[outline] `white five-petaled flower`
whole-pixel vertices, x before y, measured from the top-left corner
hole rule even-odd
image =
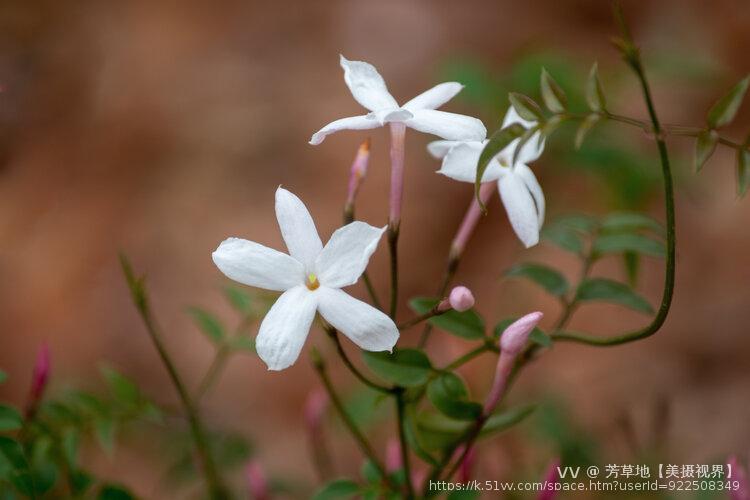
[[[356,101],[371,112],[366,115],[342,118],[328,124],[313,135],[309,143],[315,145],[322,143],[327,135],[342,130],[360,130],[377,128],[393,122],[400,122],[413,129],[454,141],[480,141],[486,137],[486,129],[480,120],[468,116],[435,110],[451,99],[464,87],[456,82],[448,82],[437,85],[400,106],[388,90],[384,80],[375,67],[368,63],[359,61],[350,61],[340,55],[340,63],[344,71],[344,79]]]
[[[289,251],[289,255],[253,242],[236,238],[230,238],[222,242],[212,256],[217,267],[228,277],[243,284],[264,289],[283,292],[262,321],[256,341],[257,352],[270,370],[282,370],[293,364],[299,355],[317,311],[331,325],[340,331],[361,348],[370,351],[391,351],[399,336],[398,328],[389,317],[377,309],[347,294],[341,288],[355,284],[364,271],[385,229],[356,221],[336,230],[324,248],[320,239],[313,220],[303,202],[287,190],[278,187],[276,194],[276,214],[282,236]]]
[[[540,230],[543,223],[545,210],[545,199],[541,188],[535,176],[527,164],[539,158],[544,150],[544,141],[538,131],[521,149],[515,164],[512,164],[514,150],[521,139],[516,139],[492,159],[482,177],[482,182],[497,181],[499,193],[506,210],[511,225],[524,246],[528,248],[538,243]],[[434,141],[428,145],[428,151],[435,157],[443,160],[439,173],[456,180],[475,183],[478,161],[487,140],[477,141]],[[511,105],[503,121],[503,128],[514,123],[519,123],[527,129],[537,124],[521,118]]]

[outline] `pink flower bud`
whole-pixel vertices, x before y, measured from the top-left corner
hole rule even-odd
[[[269,498],[268,483],[262,465],[258,462],[254,460],[251,460],[246,467],[246,477],[248,488],[252,498],[256,500],[266,500]]]
[[[29,417],[34,414],[38,405],[41,400],[49,379],[51,364],[51,359],[48,345],[44,343],[39,350],[33,371],[29,399],[26,411]]]
[[[543,488],[537,497],[537,500],[554,500],[557,496],[557,491],[555,490],[555,486],[560,480],[558,469],[560,466],[560,459],[558,458],[551,462],[547,469],[543,482]]]
[[[356,196],[362,182],[367,172],[370,154],[370,140],[368,137],[360,146],[354,161],[352,164],[350,174],[347,197],[347,205],[349,206],[353,205]]]
[[[403,467],[401,453],[401,447],[399,441],[394,438],[388,440],[386,447],[386,451],[385,468],[388,473],[392,473],[398,471]]]
[[[328,396],[323,390],[317,389],[310,392],[306,400],[304,413],[305,415],[305,421],[310,431],[314,431],[319,427],[326,410],[328,403]]]
[[[469,449],[460,466],[459,473],[459,482],[464,483],[468,483],[471,479],[473,467],[476,460],[476,448],[473,447]]]
[[[507,327],[503,332],[500,339],[500,345],[501,351],[512,355],[516,355],[522,350],[526,343],[530,334],[543,317],[543,313],[539,312],[533,312],[522,317]]]
[[[740,463],[736,456],[731,456],[726,460],[731,469],[731,476],[727,479],[737,482],[739,486],[737,490],[729,490],[729,495],[731,500],[750,500],[750,484],[745,470]]]
[[[475,300],[471,290],[463,286],[457,286],[452,289],[449,295],[449,302],[452,308],[457,311],[462,312],[472,308],[475,304]]]

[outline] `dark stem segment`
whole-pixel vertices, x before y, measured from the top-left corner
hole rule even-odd
[[[397,311],[398,301],[398,249],[399,227],[398,223],[389,223],[387,232],[390,257],[390,272],[391,282],[390,299],[389,314],[392,319],[395,319]]]
[[[397,414],[398,435],[399,437],[401,455],[404,473],[407,493],[407,499],[414,499],[414,492],[411,477],[411,470],[408,449],[408,444],[406,439],[404,426],[405,412],[405,408],[404,393],[402,388],[400,388],[395,394]]]
[[[222,482],[211,454],[202,420],[163,343],[160,330],[152,314],[147,294],[142,278],[136,278],[129,263],[125,257],[121,256],[121,265],[129,287],[134,304],[139,313],[149,335],[167,371],[178,394],[187,417],[196,449],[201,461],[210,497],[215,500],[222,500],[230,498],[228,491]]]
[[[397,491],[391,482],[383,466],[363,434],[351,417],[346,411],[341,400],[335,391],[327,372],[324,362],[317,351],[313,349],[312,354],[313,364],[322,381],[330,400],[343,422],[354,438],[364,455],[368,458],[379,473],[393,490]]]
[[[409,328],[429,319],[434,317],[439,316],[450,310],[451,309],[442,310],[438,310],[437,305],[425,313],[410,319],[398,325],[398,330],[404,330]]]
[[[346,353],[341,344],[339,339],[337,330],[329,325],[324,325],[324,329],[333,342],[339,356],[352,374],[364,384],[373,389],[379,392],[390,394],[394,394],[395,390],[391,388],[379,384],[366,377],[353,363]]]

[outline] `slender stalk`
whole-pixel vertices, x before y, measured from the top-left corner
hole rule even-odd
[[[431,318],[441,315],[451,309],[443,310],[438,310],[437,306],[422,314],[408,320],[398,325],[398,330],[404,330],[416,325]]]
[[[195,397],[196,403],[200,402],[203,398],[214,385],[222,372],[229,358],[230,350],[226,345],[222,345],[217,351],[206,373],[200,383],[196,392]]]
[[[325,330],[333,342],[340,357],[352,374],[364,384],[373,389],[379,392],[390,394],[394,394],[394,389],[379,384],[366,377],[353,363],[346,353],[341,344],[339,339],[337,330],[329,325],[325,325]]]
[[[163,343],[161,332],[152,313],[145,287],[141,278],[136,278],[129,263],[125,257],[121,255],[121,265],[131,292],[132,298],[150,337],[163,363],[178,394],[187,417],[196,449],[201,461],[210,497],[215,500],[221,500],[229,498],[229,493],[222,482],[210,451],[204,425],[197,409]]]
[[[404,425],[405,414],[404,407],[405,409],[404,394],[403,389],[400,388],[395,394],[398,432],[402,462],[404,473],[408,500],[414,498],[414,491],[411,476],[410,460],[408,450],[408,444],[406,440]]]
[[[313,360],[313,364],[325,388],[330,400],[343,422],[354,438],[363,454],[370,460],[379,473],[388,483],[390,487],[395,489],[387,475],[385,469],[362,432],[345,409],[341,400],[337,394],[326,371],[325,363],[317,352],[314,349],[312,353]]]
[[[444,369],[444,371],[452,371],[456,369],[482,354],[486,352],[498,352],[499,350],[496,346],[489,341],[487,342],[461,356],[449,364]]]
[[[403,193],[404,176],[405,142],[405,132],[406,128],[404,124],[395,122],[390,125],[391,133],[391,148],[390,152],[391,162],[391,185],[388,230],[388,241],[390,253],[390,262],[391,288],[389,313],[392,319],[396,317],[398,302],[398,257],[397,253]]]

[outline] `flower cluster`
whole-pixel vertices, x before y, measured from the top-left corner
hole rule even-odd
[[[350,61],[341,55],[340,64],[344,71],[344,79],[355,100],[370,112],[364,115],[343,118],[333,121],[311,136],[310,144],[320,145],[328,135],[343,130],[365,130],[390,125],[394,133],[390,226],[378,228],[356,220],[335,231],[326,246],[322,244],[314,223],[305,205],[289,191],[279,188],[276,193],[276,214],[283,238],[289,251],[288,255],[247,240],[230,238],[221,243],[213,255],[214,262],[227,277],[246,285],[283,292],[262,322],[256,342],[257,353],[271,370],[281,370],[293,364],[298,357],[317,311],[325,322],[342,333],[365,351],[391,351],[399,337],[399,330],[391,317],[374,307],[352,297],[340,289],[357,283],[387,227],[398,226],[403,169],[403,131],[407,128],[438,136],[440,140],[430,143],[427,150],[442,162],[439,173],[455,180],[474,183],[479,157],[488,140],[486,126],[476,118],[438,110],[462,90],[463,86],[456,82],[441,83],[401,105],[389,92],[384,80],[373,65],[360,61]],[[482,182],[496,182],[512,227],[524,245],[528,247],[537,244],[544,215],[545,200],[541,189],[528,164],[540,157],[545,143],[538,133],[522,146],[514,163],[512,155],[520,138],[510,144],[492,159],[482,178]],[[369,143],[361,148],[352,170],[347,206],[349,211],[366,167]],[[461,311],[473,307],[474,299],[466,288],[454,290],[441,306],[441,311],[451,308]],[[503,124],[519,123],[527,128],[534,124],[522,119],[511,106]]]

